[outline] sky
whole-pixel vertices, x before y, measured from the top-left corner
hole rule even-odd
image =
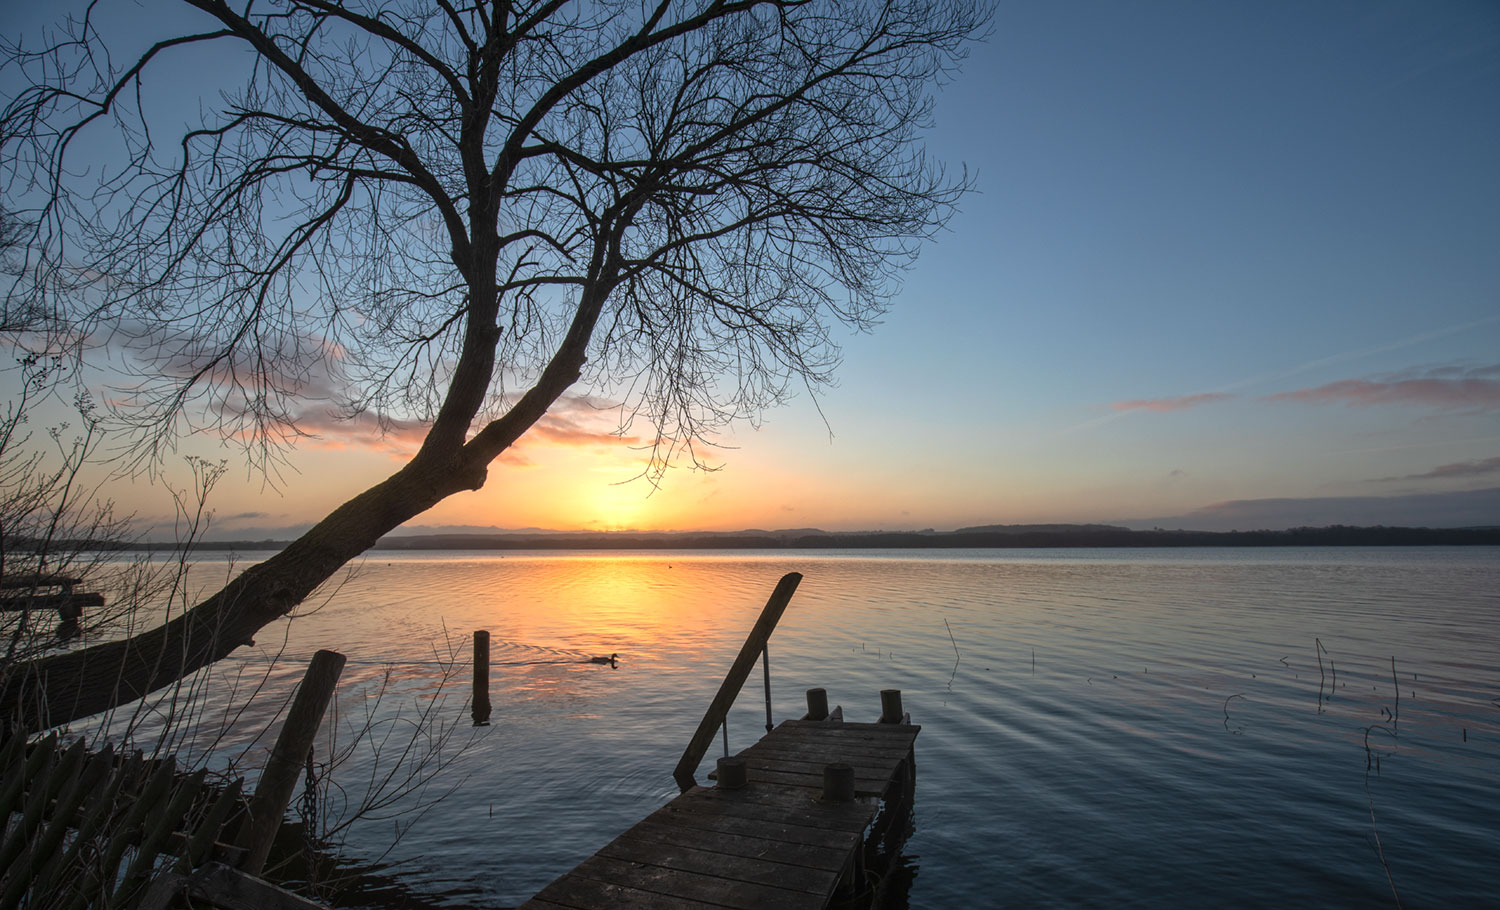
[[[656,488],[639,479],[641,438],[610,436],[611,417],[572,397],[492,467],[484,490],[449,498],[407,528],[698,529],[947,529],[993,523],[1086,522],[1222,530],[1340,523],[1447,526],[1500,524],[1500,149],[1500,6],[1490,2],[1065,2],[1000,3],[989,39],[974,47],[962,73],[938,93],[928,152],[973,177],[976,188],[909,273],[891,311],[871,334],[843,333],[838,384],[731,429],[706,456],[718,470],[671,470]],[[366,425],[318,426],[269,481],[216,439],[185,439],[181,451],[230,460],[212,498],[214,537],[260,538],[291,535],[395,469],[413,449],[410,432],[380,437]],[[144,526],[164,527],[173,510],[159,481],[113,478],[103,489]],[[33,23],[12,6],[7,33]],[[163,479],[183,485],[181,467],[168,462]]]

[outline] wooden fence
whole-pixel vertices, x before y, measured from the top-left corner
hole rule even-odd
[[[180,774],[174,759],[148,760],[138,752],[119,756],[110,745],[90,754],[82,739],[65,746],[55,733],[35,742],[14,735],[0,747],[0,876],[0,910],[22,907],[55,910],[123,907],[160,910],[186,900],[224,907],[316,908],[321,906],[257,879],[272,840],[280,826],[294,785],[345,660],[341,654],[320,650],[309,667],[252,799],[242,797],[243,779],[209,781],[205,769]]]

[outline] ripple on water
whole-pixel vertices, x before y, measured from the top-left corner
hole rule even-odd
[[[482,628],[491,632],[494,721],[452,765],[458,792],[414,823],[391,857],[406,860],[406,879],[455,903],[516,904],[673,796],[671,769],[777,578],[788,570],[806,575],[770,646],[776,718],[801,715],[803,688],[821,685],[852,721],[875,719],[880,688],[897,687],[918,724],[918,791],[910,902],[913,907],[1364,906],[1391,900],[1375,834],[1407,906],[1484,906],[1500,856],[1500,599],[1500,551],[1470,550],[1021,551],[804,553],[378,554],[318,610],[295,621],[277,684],[295,677],[316,647],[338,647],[352,658],[340,696],[344,716],[357,716],[368,692],[392,673],[384,713],[432,698],[447,660],[459,661],[446,716],[462,719],[468,634]],[[764,727],[758,669],[728,719],[732,749],[748,746]],[[354,834],[351,849],[377,856],[390,832],[382,825]],[[270,648],[235,657],[242,668],[265,667]],[[622,656],[617,669],[582,662],[615,651]],[[1398,724],[1390,662],[1393,655],[1401,688]]]

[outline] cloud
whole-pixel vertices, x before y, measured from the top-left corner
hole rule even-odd
[[[1347,379],[1268,396],[1266,401],[1294,401],[1308,403],[1342,403],[1353,408],[1383,405],[1416,405],[1445,409],[1469,409],[1479,412],[1500,411],[1500,378],[1491,378],[1500,372],[1500,365],[1467,368],[1441,367],[1426,370],[1419,375],[1405,374],[1365,379]]]
[[[343,416],[331,408],[314,408],[298,416],[296,422],[297,429],[308,436],[308,445],[323,449],[380,448],[397,458],[408,458],[417,452],[431,425],[428,421],[393,418],[379,418],[368,412]],[[528,465],[533,462],[521,451],[541,445],[565,447],[590,447],[641,446],[640,437],[618,434],[613,415],[607,421],[599,415],[604,408],[589,399],[579,396],[562,398],[500,457],[513,465]]]
[[[1371,479],[1369,482],[1385,482],[1419,480],[1462,478],[1500,474],[1500,456],[1485,459],[1441,465],[1422,473]]]
[[[578,421],[564,416],[549,414],[540,419],[523,437],[521,441],[543,442],[563,446],[594,446],[623,444],[637,446],[641,444],[640,438],[635,436],[622,436],[613,431],[582,426]]]
[[[1116,411],[1147,410],[1158,412],[1168,412],[1182,410],[1230,399],[1235,396],[1225,393],[1200,393],[1191,395],[1145,400],[1136,400],[1116,402],[1110,406]]]
[[[1351,525],[1371,526],[1456,527],[1500,525],[1500,486],[1478,490],[1384,496],[1276,498],[1225,501],[1208,505],[1183,515],[1146,519],[1135,519],[1117,522],[1138,529],[1157,527],[1215,531],[1277,529],[1306,526]]]

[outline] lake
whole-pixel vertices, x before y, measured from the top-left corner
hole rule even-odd
[[[402,881],[445,905],[514,906],[677,793],[671,770],[775,582],[788,571],[806,576],[769,645],[775,719],[801,716],[806,687],[824,687],[850,720],[876,720],[881,688],[898,688],[917,724],[917,801],[902,884],[910,907],[1367,906],[1442,907],[1495,905],[1500,852],[1500,548],[1323,549],[377,553],[285,629],[270,629],[215,671],[220,702],[284,650],[268,691],[282,694],[317,647],[334,647],[350,656],[338,700],[340,748],[383,680],[389,690],[373,712],[388,740],[382,765],[360,752],[334,778],[344,791],[355,791],[399,749],[414,713],[426,707],[452,726],[443,753],[451,761],[426,794],[457,788],[419,817],[395,807],[350,832],[349,851],[373,859],[405,828],[385,860],[398,862]],[[469,634],[477,628],[492,633],[494,725],[473,732],[466,717]],[[731,752],[751,744],[764,728],[764,704],[758,668],[727,722]],[[459,657],[446,701],[433,708],[446,654]],[[618,668],[583,662],[617,652]],[[225,571],[206,558],[194,573]]]

